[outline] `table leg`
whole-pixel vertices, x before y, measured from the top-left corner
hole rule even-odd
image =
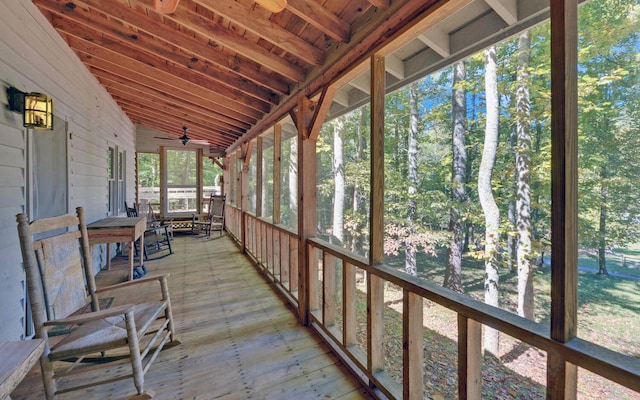
[[[133,280],[133,270],[134,258],[135,240],[130,242],[129,257],[129,280]]]
[[[143,273],[144,269],[143,268],[144,256],[145,252],[144,238],[144,233],[142,233],[142,235],[140,237],[140,246],[139,263],[140,273]]]
[[[106,243],[106,248],[107,266],[107,270],[110,271],[111,269],[111,265],[110,248],[110,243]]]

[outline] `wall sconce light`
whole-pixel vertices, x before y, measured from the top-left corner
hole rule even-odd
[[[30,93],[23,92],[13,87],[8,87],[7,92],[10,110],[16,112],[21,112],[23,115],[23,123],[24,127],[42,130],[53,130],[53,99],[44,94],[34,92]]]

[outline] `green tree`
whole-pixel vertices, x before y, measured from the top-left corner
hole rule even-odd
[[[590,3],[584,6],[580,15],[579,90],[579,166],[580,170],[579,193],[579,244],[585,248],[596,248],[600,274],[607,274],[606,255],[609,248],[640,240],[636,219],[640,212],[640,200],[637,188],[637,172],[640,165],[633,143],[637,143],[637,129],[633,119],[637,105],[637,89],[639,84],[636,53],[640,43],[638,35],[638,13],[640,6],[630,2],[610,0]]]

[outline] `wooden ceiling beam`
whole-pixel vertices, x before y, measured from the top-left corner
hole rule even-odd
[[[172,63],[185,70],[195,72],[215,81],[220,86],[219,93],[240,98],[239,94],[247,95],[261,101],[277,105],[280,96],[273,92],[235,74],[223,69],[207,60],[200,60],[163,41],[153,39],[143,32],[136,32],[129,27],[117,27],[115,23],[104,18],[92,19],[90,25],[64,15],[54,14],[50,20],[55,29],[82,39],[85,39],[132,58],[141,57],[140,52],[147,55],[145,62],[160,65],[164,62]]]
[[[234,56],[222,53],[214,46],[208,45],[187,34],[161,23],[152,20],[148,17],[142,16],[146,29],[137,28],[158,40],[177,47],[189,54],[193,54],[196,60],[206,60],[213,64],[239,75],[262,86],[270,89],[281,95],[289,93],[288,83],[278,76],[265,74],[259,67],[240,56]],[[95,17],[99,14],[104,21],[103,13],[99,10],[90,10],[79,1],[55,0],[34,0],[35,4],[42,9],[68,18],[72,18],[77,22],[90,26],[96,23],[99,29],[105,23],[99,24],[100,20]],[[121,26],[112,32],[118,36],[123,27]],[[125,23],[126,28],[131,30],[133,25]],[[133,40],[137,38],[124,34]],[[111,27],[111,22],[106,25]]]
[[[182,126],[187,126],[189,130],[188,135],[191,139],[206,140],[213,145],[219,146],[222,145],[227,145],[230,139],[228,138],[216,136],[212,136],[207,128],[197,124],[183,124],[179,119],[171,118],[157,118],[157,116],[152,115],[141,109],[124,105],[124,110],[134,123],[137,121],[146,121],[146,126],[155,127],[162,127],[161,131],[167,135],[179,137],[183,134]]]
[[[113,98],[121,107],[123,111],[130,110],[136,110],[145,112],[146,114],[155,118],[169,118],[175,121],[183,121],[176,127],[185,125],[190,127],[195,126],[205,129],[206,127],[207,134],[202,138],[204,139],[212,141],[216,139],[234,140],[238,138],[238,135],[232,135],[222,131],[206,120],[196,119],[186,119],[180,114],[173,111],[164,111],[154,105],[150,105],[145,103],[141,103],[131,99],[112,94]]]
[[[251,124],[243,121],[236,120],[208,107],[210,104],[206,102],[199,103],[195,102],[193,98],[181,98],[171,93],[163,92],[155,88],[150,87],[128,79],[94,67],[90,67],[92,74],[97,77],[100,82],[109,87],[117,87],[136,92],[151,99],[156,102],[179,105],[188,112],[195,113],[204,113],[212,119],[216,120],[221,126],[228,126],[229,130],[234,132],[240,130],[244,131],[250,128]]]
[[[140,125],[157,130],[162,133],[171,136],[175,135],[176,141],[175,146],[180,146],[184,146],[178,142],[178,139],[181,135],[181,125],[176,125],[171,123],[167,123],[165,119],[156,119],[134,111],[129,114],[131,121],[135,124]],[[203,135],[199,128],[193,128],[189,127],[189,131],[188,136],[193,139],[202,140],[206,140],[201,138]],[[226,141],[217,140],[213,142],[209,142],[210,147],[211,146],[226,148],[228,146]]]
[[[215,101],[224,102],[230,109],[253,116],[258,116],[247,109],[250,108],[260,113],[267,113],[270,109],[270,104],[245,95],[241,95],[238,91],[234,91],[214,80],[208,77],[164,60],[153,55],[130,48],[123,44],[104,37],[87,40],[64,31],[59,31],[71,48],[90,54],[95,57],[108,60],[131,69],[137,72],[143,73],[163,79],[171,79],[175,85],[179,85],[187,89],[195,86],[199,88],[194,91]]]
[[[256,12],[234,0],[192,0],[197,4],[202,6],[214,12],[218,15],[224,16],[248,31],[260,37],[273,45],[314,66],[321,65],[324,61],[324,54],[322,50],[269,20],[257,15]]]
[[[297,82],[303,81],[305,77],[305,71],[300,67],[291,63],[280,57],[274,57],[269,51],[255,43],[190,9],[181,4],[173,14],[164,15],[164,18],[176,22],[220,45],[225,47],[249,59],[278,74]],[[155,30],[154,26],[159,23],[139,13],[134,14],[131,8],[124,6],[113,6],[111,2],[99,2],[99,0],[81,0],[95,6],[97,9],[116,17],[126,23],[143,30],[147,31],[147,29]],[[150,25],[148,21],[141,20],[142,16],[154,22]],[[152,8],[146,7],[149,12],[155,12]]]
[[[157,88],[168,93],[175,93],[180,97],[190,97],[197,98],[197,102],[205,101],[210,102],[212,109],[220,113],[237,119],[243,121],[248,118],[253,119],[257,119],[261,118],[263,114],[258,111],[247,107],[243,108],[233,102],[227,101],[222,97],[216,95],[214,91],[174,77],[152,67],[130,62],[126,59],[120,59],[116,62],[112,61],[107,58],[99,58],[91,51],[86,51],[81,48],[72,47],[85,64],[99,68],[144,84],[148,86]]]
[[[270,113],[249,130],[249,132],[227,149],[229,153],[238,148],[243,141],[251,140],[259,135],[299,104],[300,100],[308,94],[315,94],[323,87],[337,79],[352,67],[360,65],[370,57],[373,52],[387,42],[390,37],[406,33],[409,29],[416,29],[420,25],[424,25],[424,21],[439,21],[456,9],[461,8],[471,0],[429,0],[418,2],[411,1],[405,2],[393,2],[388,9],[383,12],[373,9],[358,19],[357,23],[352,26],[352,38],[349,44],[336,44],[327,52],[325,64],[308,71],[306,82],[292,89],[292,94],[282,99],[281,103]],[[412,20],[410,24],[405,23]]]
[[[350,41],[350,25],[346,22],[314,0],[287,0],[287,10],[291,12],[306,22],[330,37],[341,42],[346,43]]]
[[[231,136],[212,135],[211,132],[219,133],[211,126],[205,122],[199,121],[193,121],[185,122],[184,119],[179,116],[162,112],[154,107],[145,105],[121,98],[116,97],[114,98],[125,112],[134,111],[143,115],[147,115],[151,118],[176,121],[176,129],[184,125],[189,127],[190,131],[193,130],[199,133],[197,138],[210,141],[212,142],[218,139],[225,142],[236,140]]]
[[[130,91],[124,89],[111,86],[106,86],[107,90],[118,103],[129,103],[138,104],[145,107],[153,107],[160,112],[177,118],[181,118],[186,122],[193,122],[208,126],[219,135],[235,138],[242,136],[243,132],[233,131],[228,128],[220,126],[215,119],[209,116],[194,113],[177,104],[162,103],[138,94],[131,95]]]
[[[247,130],[222,122],[217,119],[217,114],[204,111],[200,108],[181,102],[170,102],[166,99],[162,99],[148,95],[147,93],[124,86],[115,82],[110,81],[103,78],[97,78],[110,94],[128,98],[147,105],[157,105],[159,109],[163,110],[167,108],[180,115],[188,121],[192,118],[207,121],[221,131],[231,133],[237,136],[243,135]]]

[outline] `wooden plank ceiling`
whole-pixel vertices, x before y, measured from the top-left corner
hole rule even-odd
[[[350,42],[352,25],[370,10],[386,10],[390,0],[288,0],[286,8],[278,13],[272,13],[255,2],[247,0],[181,0],[175,12],[166,15],[155,10],[152,0],[33,0],[49,21],[134,123],[180,137],[183,124],[189,127],[189,137],[208,141],[211,146],[225,149],[249,131],[298,86],[306,80],[309,72],[325,63],[329,49]]]

